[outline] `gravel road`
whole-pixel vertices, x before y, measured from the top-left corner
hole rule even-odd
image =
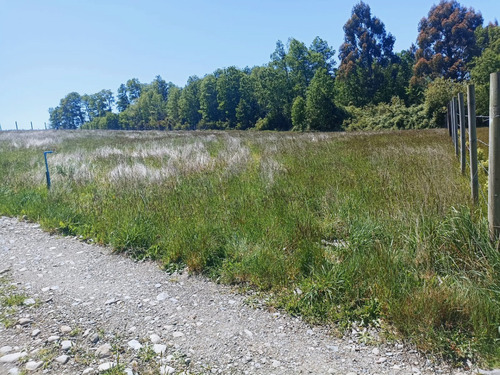
[[[82,374],[111,373],[112,366],[126,374],[414,374],[446,373],[463,374],[473,373],[434,364],[402,343],[380,343],[376,346],[368,344],[377,334],[354,329],[343,339],[329,334],[327,327],[312,327],[282,312],[271,311],[247,295],[236,294],[231,288],[214,283],[202,277],[183,274],[167,274],[152,262],[139,262],[112,253],[110,249],[84,243],[74,238],[51,235],[41,230],[38,225],[0,216],[0,289],[15,286],[15,292],[23,295],[21,307],[0,306],[0,317],[7,325],[0,324],[0,374]]]

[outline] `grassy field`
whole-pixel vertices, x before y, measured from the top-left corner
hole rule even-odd
[[[251,132],[118,132],[83,131],[0,132],[0,214],[27,217],[42,224],[44,228],[108,244],[137,258],[152,258],[170,269],[187,265],[191,271],[204,273],[222,282],[249,285],[272,295],[272,303],[313,322],[334,323],[341,328],[354,321],[364,324],[379,324],[418,345],[421,350],[438,353],[457,361],[470,358],[494,365],[500,362],[500,254],[488,239],[485,206],[473,207],[470,202],[468,180],[460,174],[451,142],[444,129],[400,132],[312,134]],[[55,150],[49,157],[52,180],[51,192],[46,190],[43,150]]]

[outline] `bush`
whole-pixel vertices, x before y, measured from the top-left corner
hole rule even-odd
[[[360,130],[401,129],[418,129],[432,127],[425,113],[423,105],[419,105],[407,107],[402,99],[394,96],[390,103],[381,103],[377,105],[369,105],[361,108],[350,106],[346,108],[349,115],[348,119],[343,122],[343,129],[350,131]]]

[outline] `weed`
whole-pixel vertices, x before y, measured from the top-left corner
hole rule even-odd
[[[476,207],[471,204],[467,179],[461,175],[446,130],[411,131],[344,133],[158,132],[68,132],[0,133],[0,175],[5,176],[0,191],[0,214],[26,217],[39,221],[44,228],[110,245],[138,259],[154,259],[171,273],[187,266],[190,272],[200,272],[223,282],[249,286],[274,296],[269,302],[313,322],[337,323],[340,328],[353,324],[389,326],[423,350],[438,353],[458,361],[470,358],[494,364],[500,356],[498,344],[500,320],[500,256],[488,238],[485,203]],[[54,173],[51,192],[45,188],[42,150],[58,148],[50,160]],[[403,114],[414,121],[412,127],[418,127],[419,108]],[[376,127],[383,127],[384,107],[372,109],[379,114]],[[481,187],[486,185],[486,174],[480,173]],[[486,142],[484,131],[478,128],[478,136]],[[405,123],[397,122],[388,126],[399,128]]]

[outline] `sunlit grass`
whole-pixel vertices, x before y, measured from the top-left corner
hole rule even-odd
[[[467,177],[461,175],[451,142],[445,130],[358,133],[174,132],[0,132],[0,173],[5,177],[0,189],[0,214],[26,215],[46,228],[108,244],[135,257],[155,259],[165,265],[179,264],[227,283],[244,283],[274,294],[274,303],[315,322],[336,322],[342,327],[355,320],[366,323],[382,320],[419,345],[420,349],[438,352],[455,359],[481,358],[493,363],[497,360],[500,319],[500,255],[489,241],[483,206],[473,207],[470,202]],[[55,151],[49,158],[53,190],[46,191],[43,152],[47,148]]]

